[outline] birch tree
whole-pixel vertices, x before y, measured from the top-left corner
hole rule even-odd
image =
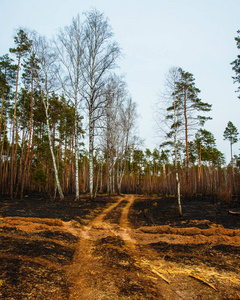
[[[78,163],[79,157],[79,129],[78,131],[79,126],[78,122],[79,116],[78,110],[81,99],[81,90],[83,81],[82,78],[82,69],[81,71],[84,49],[84,41],[82,25],[80,21],[80,17],[78,15],[75,19],[74,17],[71,25],[66,27],[62,30],[60,30],[57,38],[57,42],[55,42],[58,57],[61,63],[63,69],[63,73],[60,77],[63,89],[68,98],[71,99],[74,104],[75,110],[75,126],[74,130],[75,150],[75,174],[76,194],[76,198],[79,198],[79,167]]]
[[[95,10],[86,13],[86,20],[84,26],[84,34],[85,44],[83,56],[83,64],[82,71],[83,81],[82,96],[85,101],[88,114],[89,145],[89,192],[90,198],[94,198],[94,160],[93,162],[94,154],[94,144],[95,126],[96,122],[102,115],[102,110],[106,104],[106,98],[104,96],[105,91],[104,86],[106,81],[106,77],[109,75],[109,71],[116,66],[116,60],[120,54],[120,50],[116,42],[112,41],[113,34],[107,20],[102,13]]]
[[[137,143],[137,139],[135,134],[135,130],[136,120],[138,116],[137,113],[137,108],[136,103],[129,96],[122,104],[120,108],[120,130],[119,132],[120,136],[118,146],[117,144],[118,150],[118,171],[119,173],[117,183],[118,189],[118,193],[121,194],[121,186],[123,177],[125,172],[127,160],[133,150],[136,143]]]
[[[41,98],[44,108],[45,113],[48,136],[49,145],[53,164],[56,183],[57,188],[61,199],[65,198],[64,197],[60,183],[59,178],[55,154],[54,155],[53,143],[51,135],[50,120],[50,110],[49,99],[51,94],[56,90],[57,86],[56,78],[57,70],[56,63],[55,65],[56,60],[56,56],[54,51],[50,44],[45,37],[39,36],[40,37],[35,37],[34,42],[35,49],[37,58],[39,63],[40,70],[39,71],[37,83],[40,91]]]
[[[117,146],[120,142],[120,108],[124,99],[124,95],[126,94],[125,87],[125,82],[118,76],[114,75],[109,78],[106,84],[106,91],[105,95],[106,99],[106,106],[104,110],[104,118],[102,124],[103,129],[101,134],[102,140],[103,150],[106,156],[107,162],[107,192],[109,195],[113,194],[115,190],[114,169],[117,157]]]

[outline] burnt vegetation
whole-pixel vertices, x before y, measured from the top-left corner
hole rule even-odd
[[[165,134],[157,149],[141,149],[141,140],[136,135],[137,106],[129,94],[124,76],[114,74],[120,54],[120,47],[113,39],[113,33],[107,18],[95,9],[84,14],[83,18],[77,16],[68,27],[61,28],[55,39],[51,41],[30,30],[19,29],[14,38],[14,48],[9,48],[9,53],[0,57],[0,93],[1,101],[0,136],[0,297],[7,300],[14,299],[127,299],[240,299],[240,280],[239,276],[240,258],[240,157],[233,154],[233,145],[238,142],[238,129],[229,121],[222,137],[230,143],[231,160],[227,165],[223,154],[217,149],[215,136],[205,128],[212,106],[199,98],[200,90],[195,85],[195,79],[192,74],[180,68],[170,69],[167,79],[168,89],[163,97],[168,106],[157,109],[159,127],[166,126]],[[234,81],[239,84],[239,57],[232,63],[235,74]],[[88,128],[88,147],[83,143]],[[240,38],[236,36],[237,48],[240,49]],[[159,120],[160,110],[165,112]]]

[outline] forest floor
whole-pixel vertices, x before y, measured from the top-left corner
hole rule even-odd
[[[109,197],[102,195],[91,201],[85,196],[76,201],[69,197],[62,201],[53,202],[43,198],[27,198],[20,200],[0,199],[0,299],[10,300],[33,299],[55,300],[76,299],[92,300],[163,299],[240,299],[240,215],[228,213],[240,211],[240,203],[221,204],[209,198],[201,198],[183,199],[183,217],[178,217],[177,200],[173,197],[154,197],[134,195],[127,195],[116,197]]]

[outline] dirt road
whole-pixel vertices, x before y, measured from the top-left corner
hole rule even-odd
[[[225,230],[222,228],[200,229],[196,227],[186,228],[171,228],[171,226],[160,226],[146,227],[135,229],[131,228],[128,216],[136,196],[128,195],[123,197],[119,197],[116,202],[111,204],[86,226],[77,230],[70,223],[66,224],[69,231],[80,238],[69,274],[69,279],[72,284],[70,291],[70,299],[172,299],[240,299],[240,277],[237,270],[226,272],[226,268],[220,269],[214,268],[213,264],[204,261],[214,260],[211,255],[204,257],[202,253],[190,253],[188,258],[193,260],[191,264],[184,264],[184,260],[174,259],[176,255],[182,256],[190,251],[192,245],[199,245],[213,243],[218,244],[240,246],[240,231]],[[159,251],[155,246],[160,244],[165,246],[169,245],[174,246],[181,245],[185,247],[175,253],[171,249]],[[167,255],[172,255],[173,261],[165,259]],[[196,263],[193,258],[199,259]]]

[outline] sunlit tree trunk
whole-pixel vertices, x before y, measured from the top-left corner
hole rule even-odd
[[[175,171],[176,175],[177,191],[178,203],[179,215],[182,216],[182,211],[181,200],[180,183],[178,167],[178,163],[177,146],[177,132],[178,128],[177,127],[178,119],[178,115],[176,102],[175,95],[174,97],[174,144],[175,162]]]
[[[48,113],[49,107],[49,102],[47,94],[44,98],[44,95],[42,95],[42,97],[44,105],[46,117],[47,130],[48,136],[49,145],[52,158],[53,165],[54,169],[56,183],[60,197],[60,199],[63,199],[64,197],[60,183],[58,175],[58,171],[57,167],[56,160],[53,148],[53,141],[52,141],[50,125],[49,118],[49,111]],[[45,100],[43,99],[45,98]]]
[[[16,81],[15,101],[14,108],[13,120],[12,135],[12,140],[11,155],[10,159],[11,163],[11,172],[10,191],[10,197],[13,198],[14,192],[14,164],[16,164],[14,153],[15,135],[15,127],[16,119],[17,103],[18,89],[19,73],[20,69],[21,55],[19,55],[18,60],[17,74]]]
[[[94,192],[93,188],[94,184],[94,146],[94,128],[93,111],[92,106],[90,103],[89,114],[89,194],[90,198],[93,198],[94,196]]]
[[[1,183],[0,181],[1,187],[2,193],[3,191],[4,180],[4,176],[5,174],[3,172],[3,153],[4,143],[6,131],[6,121],[8,120],[5,120],[4,125],[3,140],[1,144],[0,160],[0,177]],[[6,161],[8,161],[7,158]],[[6,157],[8,157],[7,155]]]
[[[23,174],[22,179],[21,190],[20,197],[23,198],[23,194],[24,190],[25,180],[27,171],[27,167],[29,158],[30,149],[32,136],[33,118],[33,78],[32,76],[31,85],[31,108],[30,125],[29,133],[28,146],[25,160]]]

